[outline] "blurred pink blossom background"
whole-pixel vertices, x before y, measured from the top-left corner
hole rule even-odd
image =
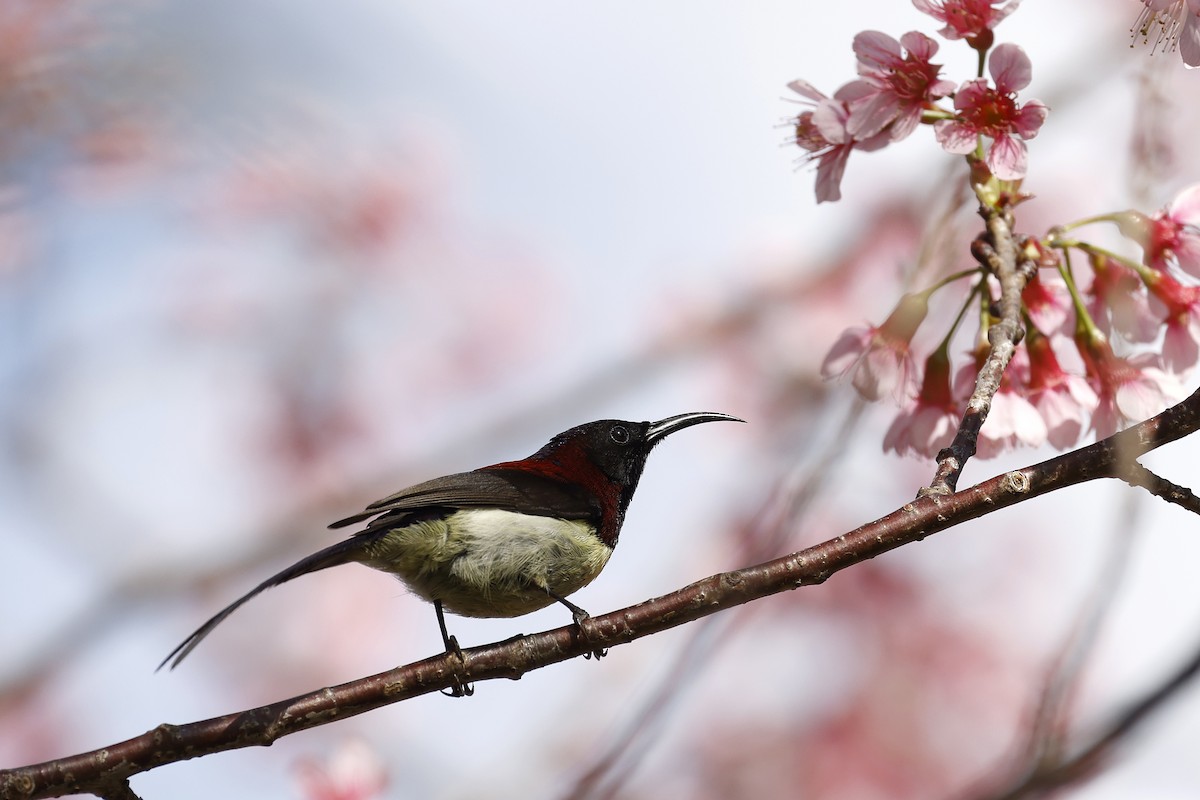
[[[752,422],[656,451],[607,572],[574,599],[596,614],[831,537],[903,505],[930,476],[929,461],[914,457],[946,422],[935,401],[897,431],[896,407],[859,404],[851,380],[824,380],[821,367],[846,329],[872,336],[903,295],[967,267],[978,221],[961,191],[961,162],[927,136],[881,134],[878,114],[906,113],[884,96],[872,122],[838,115],[845,142],[814,142],[815,165],[795,148],[796,78],[826,93],[851,78],[868,29],[873,92],[912,54],[923,57],[939,25],[909,3],[863,2],[852,15],[803,3],[570,6],[543,1],[407,5],[373,2],[13,2],[0,9],[0,317],[8,331],[0,340],[0,630],[0,766],[40,761],[371,674],[440,651],[432,612],[388,577],[348,566],[273,590],[232,617],[179,671],[152,674],[161,657],[204,618],[281,565],[333,540],[325,524],[392,490],[428,477],[530,454],[555,432],[593,418],[654,419],[687,410],[722,410]],[[1118,486],[1082,486],[964,526],[790,594],[613,650],[603,662],[566,662],[513,683],[483,683],[469,701],[426,696],[278,742],[153,770],[131,782],[144,797],[731,797],[914,798],[967,795],[1017,765],[1050,668],[1098,585],[1114,602],[1070,709],[1081,729],[1156,681],[1191,647],[1200,607],[1192,566],[1200,554],[1194,519]],[[1021,228],[1030,232],[1115,209],[1142,209],[1143,234],[1163,233],[1196,199],[1171,200],[1200,178],[1200,155],[1190,138],[1200,120],[1200,86],[1176,53],[1129,46],[1137,1],[1025,3],[994,31],[1033,63],[1029,86],[1010,86],[1054,109],[1041,128],[1015,130],[1027,154]],[[1040,459],[1086,426],[1070,409],[1096,401],[1100,433],[1144,409],[1117,381],[1096,398],[1031,343],[1024,376],[1034,391],[997,416],[995,460],[971,462],[967,483]],[[1192,745],[1200,731],[1200,703],[1186,693],[1073,797],[1189,796],[1200,782]],[[454,620],[464,646],[567,624],[559,609],[514,620]],[[949,75],[974,75],[977,54],[965,43],[941,40],[935,56]],[[1198,445],[1187,440],[1148,460],[1186,484]],[[841,202],[817,204],[813,183],[836,173]],[[876,153],[826,150],[859,137],[884,136]],[[1029,447],[1021,402],[1049,423]],[[923,376],[938,341],[912,333]],[[1163,308],[1195,300],[1170,286],[1154,295]],[[880,396],[909,376],[876,370]],[[1106,565],[1123,556],[1121,581],[1100,584]],[[942,319],[955,310],[936,294],[928,311]],[[955,341],[955,368],[974,343]],[[1100,239],[1123,247],[1115,226]]]

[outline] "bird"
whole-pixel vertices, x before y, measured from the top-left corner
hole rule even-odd
[[[579,630],[589,614],[566,598],[598,577],[613,553],[629,506],[651,450],[667,436],[700,423],[744,420],[718,412],[690,412],[651,422],[601,420],[579,425],[557,435],[531,456],[429,480],[398,491],[329,526],[332,530],[366,522],[364,529],[293,564],[269,578],[218,612],[169,653],[159,666],[177,667],[214,629],[242,605],[265,590],[319,570],[355,562],[397,576],[411,592],[433,604],[446,652],[462,655],[457,640],[448,633],[444,612],[476,618],[513,618],[559,603],[568,609]],[[457,685],[453,695],[470,694],[470,688]]]

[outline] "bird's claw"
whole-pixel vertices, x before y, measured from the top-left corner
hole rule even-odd
[[[440,692],[449,697],[471,697],[475,691],[473,684],[462,681],[456,673],[453,677],[453,685],[448,689],[444,689]],[[446,641],[447,649],[447,654],[452,656],[465,668],[465,657],[462,650],[454,636],[450,636]]]
[[[475,692],[473,684],[463,682],[455,678],[455,682],[453,686],[448,689],[442,689],[441,692],[445,696],[458,698],[459,697],[471,697]]]
[[[580,608],[576,608],[572,612],[573,621],[581,636],[585,640],[589,638],[587,633],[582,623],[591,618],[587,612]],[[585,659],[594,659],[599,660],[607,655],[608,648],[597,648],[584,654]]]

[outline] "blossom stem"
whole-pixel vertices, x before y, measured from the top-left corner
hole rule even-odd
[[[1078,242],[1074,246],[1081,250],[1090,254],[1107,258],[1125,266],[1137,273],[1144,283],[1149,284],[1154,281],[1153,271],[1142,263],[1117,254],[1104,248],[1085,242]]]
[[[922,293],[928,298],[937,291],[954,282],[977,274],[980,272],[979,268],[970,268],[952,274],[943,278],[932,285]]]
[[[1116,215],[1110,213],[1088,217],[1058,226],[1054,230],[1050,238],[1052,242],[1056,242],[1058,234],[1067,232],[1077,228],[1092,224],[1104,222],[1118,223]]]
[[[1090,314],[1074,279],[1073,270],[1070,261],[1070,249],[1063,249],[1063,263],[1059,265],[1059,271],[1065,282],[1071,297],[1076,316],[1076,332],[1086,334],[1091,340],[1099,332]]]
[[[926,108],[921,111],[921,123],[931,124],[941,120],[952,120],[958,118],[955,112],[937,107],[931,108]]]
[[[950,343],[960,326],[968,310],[971,306],[977,294],[982,295],[982,288],[985,282],[981,279],[971,290],[964,300],[957,314],[946,335],[942,340],[937,349],[948,353]],[[977,273],[979,270],[971,270],[967,272]]]
[[[1051,239],[1045,244],[1062,250],[1065,256],[1070,248],[1075,248],[1087,253],[1114,261],[1132,270],[1147,284],[1153,283],[1155,279],[1153,271],[1143,263],[1121,255],[1107,249],[1082,240],[1070,239]]]

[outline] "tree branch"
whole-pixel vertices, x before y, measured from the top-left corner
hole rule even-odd
[[[573,625],[465,650],[462,656],[444,654],[361,679],[245,711],[183,725],[163,724],[141,735],[104,748],[35,765],[0,771],[0,799],[41,798],[81,792],[110,797],[131,776],[170,763],[248,746],[267,746],[283,736],[457,684],[503,678],[516,680],[529,671],[666,630],[772,594],[822,582],[841,569],[973,519],[1053,491],[1100,478],[1125,478],[1133,458],[1200,430],[1200,390],[1176,406],[1107,439],[1023,469],[1011,471],[954,494],[924,496],[875,521],[820,544],[751,567],[713,575],[667,595],[584,621],[582,632]]]
[[[978,260],[996,277],[1000,284],[999,321],[988,328],[989,352],[978,374],[975,387],[955,436],[950,446],[938,453],[936,474],[930,485],[921,491],[922,495],[945,495],[955,491],[958,480],[967,462],[976,452],[979,433],[990,411],[992,400],[1000,387],[1004,372],[1025,332],[1021,322],[1022,290],[1037,268],[1022,262],[1007,213],[991,207],[985,207],[980,210],[986,221],[987,233],[976,240],[972,249]]]
[[[1048,788],[1071,782],[1064,766],[1075,760],[1069,740],[1071,706],[1080,688],[1082,677],[1105,621],[1112,609],[1129,566],[1130,554],[1137,535],[1135,520],[1138,515],[1140,496],[1128,495],[1123,502],[1123,513],[1113,521],[1113,536],[1100,571],[1096,576],[1078,619],[1049,672],[1026,743],[1017,765],[996,771],[999,777],[985,779],[959,796],[965,800],[1014,800],[1021,797],[1036,796]]]
[[[1189,489],[1178,485],[1156,474],[1136,461],[1130,461],[1126,466],[1126,472],[1120,477],[1132,486],[1140,487],[1163,500],[1177,505],[1193,513],[1200,514],[1200,499]]]
[[[1015,785],[999,792],[986,795],[989,800],[1016,800],[1046,796],[1065,786],[1076,783],[1095,774],[1112,755],[1116,746],[1134,730],[1200,673],[1200,642],[1187,660],[1167,676],[1162,683],[1112,716],[1106,723],[1097,727],[1083,744],[1070,753],[1062,753],[1061,757],[1049,759],[1040,764]]]

